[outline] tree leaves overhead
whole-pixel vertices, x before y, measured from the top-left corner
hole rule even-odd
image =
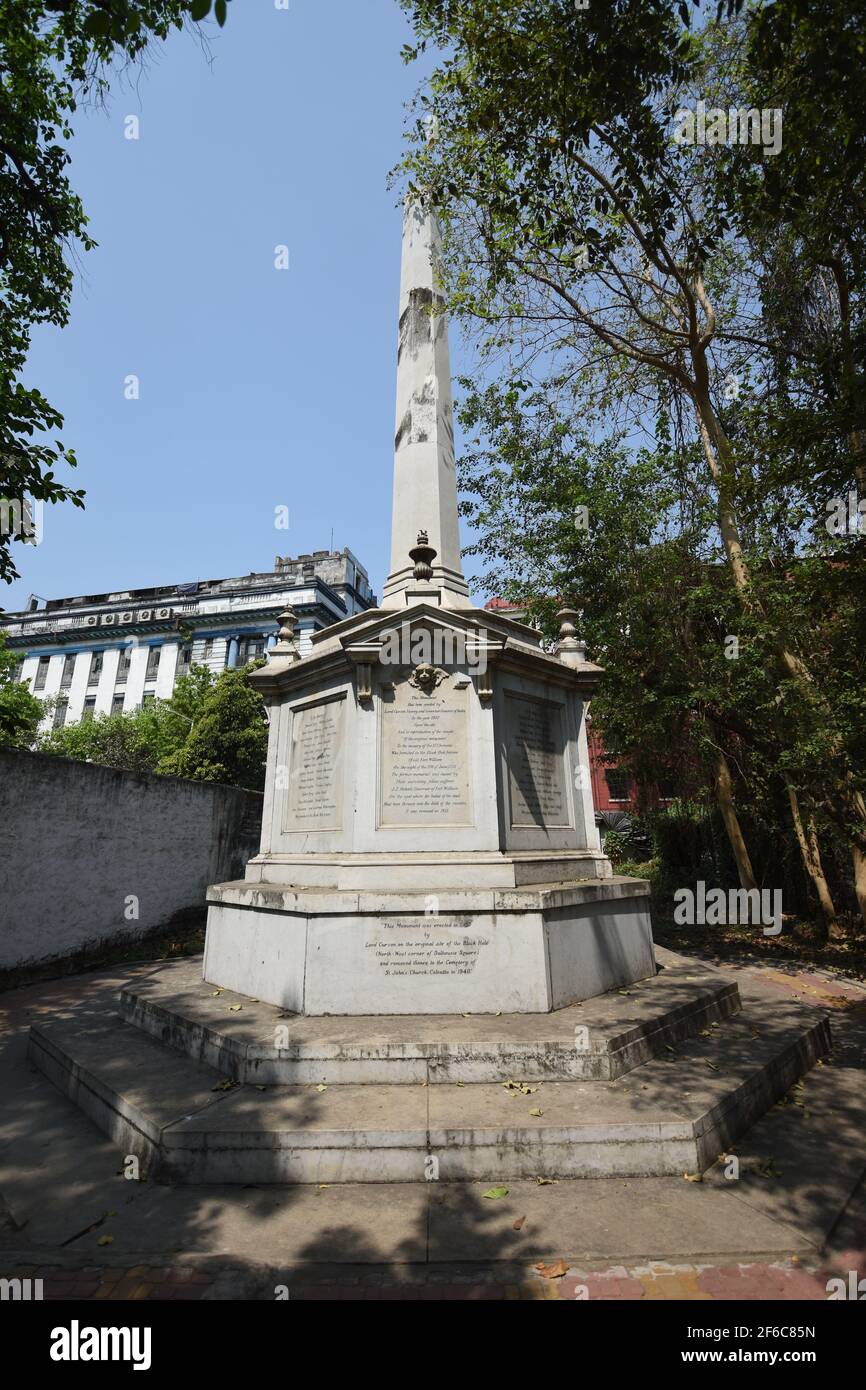
[[[780,0],[722,4],[710,18],[678,0],[575,7],[564,0],[403,0],[419,42],[436,50],[436,67],[418,92],[399,174],[444,223],[443,283],[448,307],[479,346],[478,372],[468,389],[466,425],[483,435],[463,462],[469,509],[492,586],[517,589],[543,613],[561,596],[587,595],[586,631],[608,657],[618,701],[597,703],[622,752],[639,764],[649,749],[681,746],[715,789],[744,884],[752,870],[738,851],[735,796],[751,809],[770,804],[825,912],[817,832],[849,847],[861,914],[866,918],[866,812],[863,735],[866,646],[862,634],[866,528],[827,532],[827,507],[850,495],[866,503],[866,256],[863,251],[866,204],[866,14],[850,0]],[[638,542],[644,512],[630,482],[650,458],[660,480],[655,534]],[[574,531],[570,507],[580,504],[596,519],[590,536]],[[622,516],[612,514],[606,460],[623,495]],[[517,378],[544,390],[544,399],[515,396]],[[483,374],[497,375],[501,396],[484,394]],[[722,651],[729,635],[742,643],[734,661]],[[667,487],[678,499],[672,511],[660,501]],[[850,882],[835,882],[850,904]]]
[[[71,120],[79,101],[104,97],[108,89],[108,68],[115,60],[136,61],[151,41],[160,40],[211,10],[199,0],[11,0],[0,7],[0,497],[23,503],[25,497],[83,506],[84,492],[70,485],[67,470],[76,466],[75,451],[59,437],[64,419],[38,389],[22,382],[33,326],[46,323],[61,327],[67,324],[76,255],[95,246],[85,211],[69,180]],[[0,533],[0,578],[10,582],[19,576],[11,551],[15,537]],[[221,26],[226,19],[226,0],[216,0],[215,17]]]
[[[32,695],[28,685],[15,678],[15,669],[19,663],[19,653],[8,650],[6,634],[0,631],[0,748],[14,748],[27,749],[31,747],[44,712],[42,702]]]

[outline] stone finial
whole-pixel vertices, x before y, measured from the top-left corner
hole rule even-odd
[[[300,656],[295,635],[295,629],[298,623],[297,615],[291,607],[287,607],[279,616],[278,620],[280,624],[277,643],[270,651],[270,657],[284,660],[295,661],[300,660]]]
[[[586,661],[586,644],[577,637],[576,623],[580,616],[579,611],[573,608],[563,608],[557,612],[557,618],[560,624],[560,635],[556,650],[558,659],[569,666],[577,666]]]
[[[409,557],[414,563],[413,575],[414,579],[420,581],[429,581],[433,576],[432,562],[438,552],[429,545],[428,533],[422,529],[418,534],[416,546],[409,550]]]

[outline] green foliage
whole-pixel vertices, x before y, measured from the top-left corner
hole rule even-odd
[[[267,726],[261,697],[248,681],[250,672],[263,663],[259,662],[240,670],[225,670],[205,695],[186,740],[170,755],[161,759],[158,771],[198,780],[224,782],[257,790],[263,788],[267,743]]]
[[[42,703],[32,695],[26,683],[12,680],[12,675],[19,659],[17,655],[7,649],[5,633],[0,632],[0,747],[26,749],[31,747],[36,737],[37,729],[44,712]]]
[[[172,697],[166,701],[153,701],[132,712],[102,716],[51,730],[40,742],[38,751],[143,773],[148,772],[262,789],[267,745],[267,727],[261,698],[249,683],[249,673],[262,663],[254,663],[241,670],[226,670],[217,677],[204,666],[195,666],[177,681]]]
[[[612,830],[607,833],[604,840],[604,850],[619,873],[619,865],[628,859],[630,852],[630,846],[626,837],[622,832]]]
[[[102,99],[108,88],[107,67],[115,61],[136,61],[151,40],[163,40],[189,18],[202,18],[211,9],[195,0],[9,0],[0,7],[0,316],[0,496],[22,503],[27,496],[53,504],[66,501],[81,508],[85,494],[57,476],[58,470],[77,466],[74,452],[58,437],[64,420],[37,388],[22,381],[33,328],[39,324],[65,325],[68,320],[72,281],[71,260],[78,250],[94,247],[83,205],[67,178],[72,117],[81,99]],[[10,583],[18,576],[10,545],[23,536],[0,532],[0,577]],[[215,17],[221,26],[226,20],[226,0],[215,0]]]
[[[493,386],[478,372],[465,382],[461,421],[471,440],[460,471],[487,588],[528,606],[553,638],[555,608],[564,601],[582,611],[581,637],[608,674],[593,707],[609,747],[645,785],[673,773],[686,796],[706,807],[728,794],[714,781],[721,763],[731,772],[734,801],[762,871],[787,884],[797,853],[790,793],[836,873],[840,841],[865,851],[866,541],[862,533],[827,534],[828,496],[866,497],[866,432],[864,428],[866,131],[862,60],[866,47],[866,16],[848,0],[794,0],[719,7],[717,18],[694,23],[687,7],[669,3],[575,7],[565,1],[403,0],[421,47],[436,49],[436,66],[419,93],[403,173],[413,195],[437,207],[447,233],[440,277],[447,304],[479,338],[481,365],[511,363]],[[673,113],[701,101],[721,107],[784,107],[782,152],[774,156],[751,144],[693,146],[673,140]],[[852,905],[850,871],[840,872],[833,884],[841,902]]]
[[[163,762],[168,762],[188,738],[214,680],[208,668],[196,665],[189,674],[178,679],[171,700],[150,702],[131,712],[99,716],[50,730],[40,741],[38,751],[142,773],[163,771]]]
[[[79,761],[86,761],[109,767],[124,769],[141,774],[155,771],[159,756],[157,744],[157,720],[151,712],[151,706],[143,710],[109,715],[105,714],[50,730],[39,742],[38,751]]]

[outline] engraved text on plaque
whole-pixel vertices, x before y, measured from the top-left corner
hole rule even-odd
[[[509,779],[512,825],[516,827],[566,826],[570,824],[565,778],[564,746],[561,707],[550,702],[508,694],[505,701]]]
[[[286,830],[328,830],[342,828],[343,728],[344,698],[339,698],[300,708],[293,712],[286,825]]]
[[[468,739],[468,690],[444,682],[429,694],[401,680],[381,707],[380,825],[390,827],[419,825],[440,826],[471,823]]]

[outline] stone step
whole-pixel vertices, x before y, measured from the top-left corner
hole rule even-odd
[[[544,1081],[526,1092],[512,1084],[364,1085],[234,1085],[214,1069],[163,1045],[121,1020],[65,1021],[31,1028],[30,1060],[128,1154],[137,1154],[155,1178],[175,1183],[322,1183],[439,1180],[448,1181],[696,1173],[704,1170],[830,1048],[829,1027],[824,1014],[780,1001],[770,1018],[742,1013],[646,1063],[618,1081]]]
[[[614,1079],[675,1043],[740,1010],[737,985],[715,970],[673,964],[649,980],[543,1015],[464,1016],[318,1017],[287,1015],[274,1006],[213,987],[202,980],[199,962],[190,959],[162,967],[154,979],[121,991],[121,1016],[151,1036],[243,1083],[303,1084],[499,1082],[508,1077],[518,1080],[567,1079]]]

